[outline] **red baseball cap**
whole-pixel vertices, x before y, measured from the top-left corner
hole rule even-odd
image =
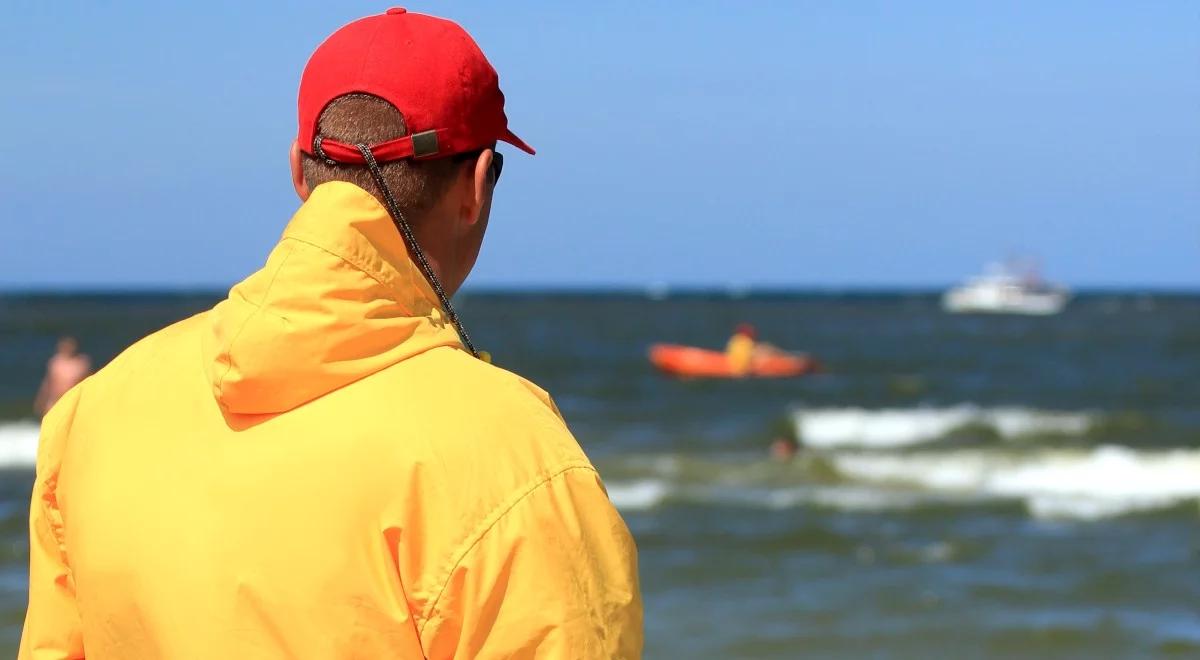
[[[393,8],[383,14],[361,18],[337,30],[318,47],[309,60],[302,75],[298,99],[299,121],[298,141],[301,149],[311,155],[349,164],[365,163],[357,147],[317,135],[317,124],[320,114],[333,99],[350,93],[364,93],[382,98],[402,112],[409,135],[370,146],[375,158],[381,162],[407,158],[432,159],[484,148],[497,141],[505,141],[532,155],[536,151],[509,130],[497,73],[473,39],[461,26],[449,20]]]

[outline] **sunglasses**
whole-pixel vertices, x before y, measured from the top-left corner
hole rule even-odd
[[[500,152],[493,150],[493,158],[491,164],[491,168],[493,181],[493,185],[497,184],[500,178],[503,168],[504,161],[503,156]]]
[[[493,149],[493,158],[489,169],[492,177],[493,185],[497,184],[500,178],[503,168],[504,159],[501,153]],[[482,150],[458,154],[455,158],[462,161],[472,161],[477,159],[482,152]]]

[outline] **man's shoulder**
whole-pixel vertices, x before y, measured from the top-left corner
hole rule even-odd
[[[442,347],[425,352],[395,366],[396,377],[417,379],[425,392],[461,409],[464,414],[473,411],[480,416],[524,414],[546,419],[565,429],[565,425],[549,393],[531,381],[513,372],[478,359],[463,351],[448,347]]]
[[[180,350],[185,343],[197,347],[196,339],[206,326],[203,322],[207,312],[202,312],[191,317],[181,320],[146,336],[129,346],[88,379],[91,388],[96,388],[98,384],[116,380],[122,380],[135,373],[140,373],[146,370],[160,370],[173,367],[175,363],[182,359],[196,360],[198,353],[190,350]]]
[[[525,464],[532,470],[550,471],[565,465],[588,464],[585,454],[569,430],[549,394],[527,379],[507,370],[485,363],[460,350],[446,347],[431,350],[391,367],[381,374],[388,392],[407,392],[408,396],[396,403],[405,411],[405,425],[411,424],[415,416],[420,418],[419,426],[432,430],[431,441],[423,444],[434,454],[468,463],[478,460]]]
[[[124,396],[140,387],[156,387],[157,383],[146,385],[146,374],[160,373],[175,366],[170,361],[180,359],[183,337],[194,337],[201,327],[202,313],[152,333],[128,347],[96,372],[88,376],[69,390],[47,414],[43,422],[42,442],[38,443],[50,453],[61,451],[63,432],[74,424],[77,419],[104,419],[113,398]],[[89,357],[81,356],[85,360],[90,361]]]

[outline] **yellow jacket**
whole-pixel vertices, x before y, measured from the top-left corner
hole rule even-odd
[[[631,658],[641,654],[641,610],[634,543],[591,465],[545,393],[519,377],[475,359],[464,351],[384,209],[368,193],[348,183],[320,185],[294,217],[264,268],[233,288],[227,301],[138,342],[57,404],[44,421],[31,514],[30,598],[19,658],[313,659],[448,658]]]
[[[747,375],[752,364],[756,345],[755,340],[746,334],[736,333],[728,341],[725,353],[731,369],[735,375]]]

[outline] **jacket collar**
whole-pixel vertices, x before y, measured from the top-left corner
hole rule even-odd
[[[210,312],[210,329],[204,341],[204,358],[214,397],[225,411],[236,413],[281,413],[420,353],[441,346],[462,347],[428,283],[409,255],[403,240],[388,213],[370,193],[346,182],[330,182],[317,187],[291,220],[263,268],[233,287],[228,297]]]

